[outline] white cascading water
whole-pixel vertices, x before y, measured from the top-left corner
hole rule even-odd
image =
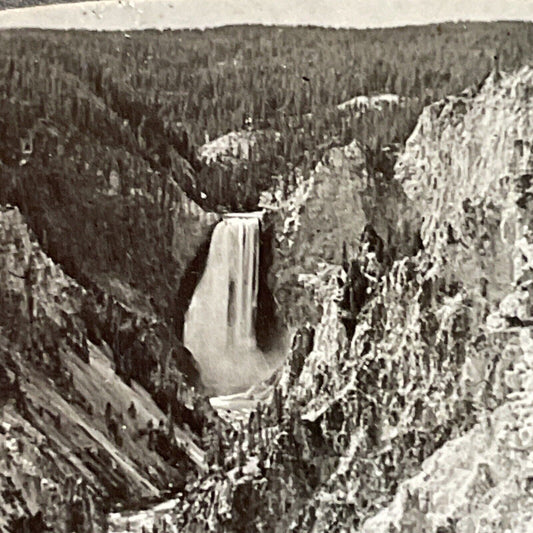
[[[271,370],[262,353],[257,347],[255,333],[255,322],[258,292],[260,219],[258,214],[244,215],[228,215],[217,225],[213,233],[204,273],[195,291],[185,317],[184,334],[184,343],[198,362],[204,384],[218,393],[227,393],[239,391],[267,377]]]

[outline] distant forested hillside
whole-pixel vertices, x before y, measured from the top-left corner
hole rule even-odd
[[[0,0],[0,9],[6,9],[19,8],[30,7],[40,5],[52,4],[61,3],[72,3],[72,0],[53,0],[49,1],[35,0]]]
[[[3,80],[0,90],[5,98],[1,117],[14,137],[41,117],[74,126],[111,144],[132,143],[164,169],[170,169],[173,150],[187,159],[199,174],[202,170],[194,149],[210,139],[241,127],[249,116],[255,129],[272,129],[281,133],[281,142],[263,143],[247,169],[229,170],[240,174],[232,182],[246,182],[246,189],[213,190],[214,184],[227,184],[228,180],[208,178],[212,190],[194,191],[191,183],[180,183],[203,204],[213,208],[220,204],[252,206],[258,189],[268,186],[268,174],[286,171],[287,162],[308,168],[323,145],[344,144],[356,136],[371,148],[404,141],[424,104],[480,82],[491,68],[497,54],[500,67],[510,70],[530,61],[533,55],[533,23],[463,23],[378,30],[338,30],[314,28],[228,27],[205,31],[145,32],[94,34],[86,32],[16,31],[2,33],[0,59]],[[335,105],[358,95],[392,92],[409,99],[386,120],[378,113],[340,112]],[[110,125],[110,112],[116,115],[120,128]],[[15,108],[18,120],[8,117]]]
[[[184,210],[171,213],[164,206],[179,204],[180,189],[207,210],[242,210],[255,208],[261,191],[271,186],[273,175],[281,175],[288,189],[293,183],[295,170],[306,175],[328,148],[358,139],[366,147],[369,170],[387,175],[392,167],[395,147],[405,142],[424,104],[471,87],[473,91],[494,66],[510,70],[533,61],[533,24],[504,22],[436,25],[377,30],[338,30],[309,27],[228,27],[204,30],[99,33],[26,30],[0,32],[0,203],[17,203],[38,233],[48,252],[72,273],[114,272],[122,280],[142,284],[139,288],[164,300],[174,289],[177,271],[184,268],[176,251],[176,219],[186,234],[190,214]],[[245,157],[202,159],[197,149],[207,141],[234,130],[257,134],[259,140]],[[363,112],[358,106],[337,107],[354,96],[393,92],[401,97],[399,105],[386,105]],[[114,186],[118,196],[100,197],[98,193]]]

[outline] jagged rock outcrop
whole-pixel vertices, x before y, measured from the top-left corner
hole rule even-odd
[[[395,531],[524,532],[532,528],[533,499],[531,489],[533,459],[531,441],[533,430],[531,387],[533,372],[530,281],[533,264],[530,253],[533,246],[530,191],[533,160],[532,142],[533,136],[532,110],[533,69],[525,68],[517,73],[489,77],[478,93],[470,97],[457,97],[433,105],[426,109],[398,165],[398,176],[406,192],[426,214],[421,238],[441,269],[458,276],[470,292],[484,279],[480,291],[484,292],[491,312],[475,334],[505,339],[501,352],[491,365],[488,354],[478,350],[470,354],[464,369],[463,384],[473,395],[483,380],[494,381],[492,393],[500,396],[500,407],[482,402],[478,424],[463,436],[449,442],[423,463],[419,474],[402,484],[392,504],[366,523],[361,532]]]

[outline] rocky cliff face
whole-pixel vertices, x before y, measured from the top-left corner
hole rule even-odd
[[[96,320],[99,306],[89,292],[69,277],[45,255],[16,208],[2,207],[0,213],[0,485],[3,503],[0,510],[0,530],[43,532],[47,524],[55,531],[106,531],[104,512],[111,501],[131,504],[160,497],[184,483],[188,473],[204,466],[204,456],[193,433],[182,430],[176,416],[168,417],[131,373],[126,372],[136,351],[124,344],[130,317],[117,317],[118,302],[107,296],[110,322],[118,321],[115,331],[117,346],[106,342],[105,320]],[[138,346],[146,366],[158,354],[148,331],[139,331]],[[187,388],[184,382],[181,388],[182,401],[188,403],[194,398],[185,398]],[[161,364],[156,362],[153,383],[162,373]],[[167,359],[166,370],[173,367]]]
[[[421,472],[401,485],[392,504],[365,524],[361,531],[446,531],[475,532],[529,531],[532,526],[533,499],[531,495],[533,456],[531,450],[533,428],[531,386],[533,377],[531,331],[531,249],[531,179],[533,168],[532,138],[533,134],[532,111],[533,69],[525,68],[516,74],[491,76],[476,95],[448,99],[426,109],[397,168],[397,176],[409,197],[424,209],[425,217],[422,235],[427,249],[442,272],[455,275],[469,292],[482,291],[491,310],[473,334],[502,340],[501,351],[491,366],[489,353],[479,350],[472,351],[464,368],[462,383],[480,404],[479,422],[463,436],[449,442],[421,465]],[[497,397],[499,406],[476,395],[476,390],[485,380],[491,383],[491,396]]]
[[[364,152],[356,140],[349,145],[330,149],[307,179],[297,172],[295,186],[285,197],[280,188],[264,193],[261,199],[261,206],[271,212],[270,219],[275,229],[275,255],[271,275],[271,283],[280,312],[286,321],[295,325],[310,323],[315,324],[320,320],[321,310],[304,280],[321,269],[321,265],[342,265],[344,247],[348,256],[354,255],[359,247],[363,230],[367,224],[371,225],[383,241],[389,245],[392,255],[406,252],[413,246],[408,237],[409,230],[416,235],[418,228],[417,220],[401,188],[381,174],[368,174]]]

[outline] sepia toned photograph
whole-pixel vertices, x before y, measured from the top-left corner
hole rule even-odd
[[[0,533],[533,533],[533,0],[0,0]]]

